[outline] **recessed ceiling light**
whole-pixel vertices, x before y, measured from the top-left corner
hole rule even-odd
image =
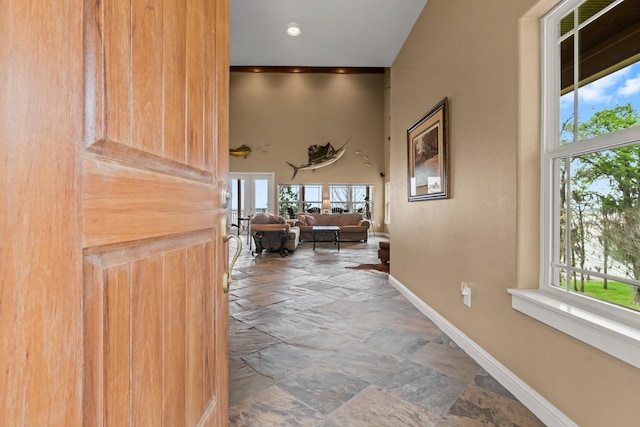
[[[294,37],[297,36],[301,35],[301,31],[297,23],[293,22],[292,22],[288,24],[287,29],[287,34]]]

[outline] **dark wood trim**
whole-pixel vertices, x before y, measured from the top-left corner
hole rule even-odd
[[[231,66],[229,71],[234,72],[265,73],[311,73],[334,74],[384,74],[385,68],[383,67],[307,67],[285,66]]]

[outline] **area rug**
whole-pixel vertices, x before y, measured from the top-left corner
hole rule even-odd
[[[382,263],[378,264],[361,264],[357,266],[351,267],[346,267],[346,268],[362,270],[371,270],[384,273],[389,273],[389,264],[385,264]]]

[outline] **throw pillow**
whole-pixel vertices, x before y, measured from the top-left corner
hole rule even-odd
[[[282,217],[269,214],[269,223],[274,224],[284,224],[286,221]]]
[[[270,221],[270,216],[264,213],[257,213],[252,219],[252,223],[257,224],[268,224]]]
[[[306,221],[305,221],[307,225],[311,226],[315,226],[317,225],[317,221],[316,218],[310,215],[306,215]]]

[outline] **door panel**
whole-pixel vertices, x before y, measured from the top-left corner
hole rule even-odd
[[[208,183],[193,179],[178,171],[167,173],[166,169],[159,171],[151,171],[123,164],[137,161],[136,156],[115,160],[86,155],[83,161],[84,175],[83,202],[83,221],[84,241],[86,246],[93,246],[118,243],[162,236],[171,233],[181,233],[204,229],[212,226],[218,199],[214,193],[214,189],[210,178]]]
[[[78,0],[57,0],[53,2],[23,0],[0,2],[0,394],[0,426],[82,426],[82,369],[83,365],[81,305],[82,297],[80,198],[75,190],[79,183],[79,152],[83,129],[83,67],[82,2]]]
[[[209,231],[167,239],[147,244],[89,254],[85,257],[86,287],[85,311],[87,320],[85,333],[88,355],[86,392],[92,398],[86,408],[86,425],[99,425],[103,418],[105,427],[127,425],[125,421],[131,419],[131,425],[166,425],[197,425],[210,404],[215,403],[215,390],[210,386],[214,377],[215,359],[210,356],[211,351],[216,352],[214,341],[215,320],[211,318],[212,310],[204,307],[211,299],[212,267],[214,263],[213,236]]]
[[[227,302],[220,281],[226,264],[218,222],[222,211],[218,184],[226,174],[227,126],[217,118],[227,107],[228,62],[225,49],[217,44],[226,42],[226,1],[190,0],[114,0],[105,2],[86,2],[87,7],[94,7],[87,22],[87,131],[82,162],[82,214],[85,275],[85,419],[88,425],[159,425],[186,426],[227,424]]]
[[[227,301],[221,285],[227,258],[218,224],[222,213],[218,183],[226,180],[228,172],[228,0],[58,0],[54,2],[25,0],[0,3],[0,173],[6,178],[0,181],[0,237],[0,390],[0,424],[14,426],[202,426],[227,425]]]

